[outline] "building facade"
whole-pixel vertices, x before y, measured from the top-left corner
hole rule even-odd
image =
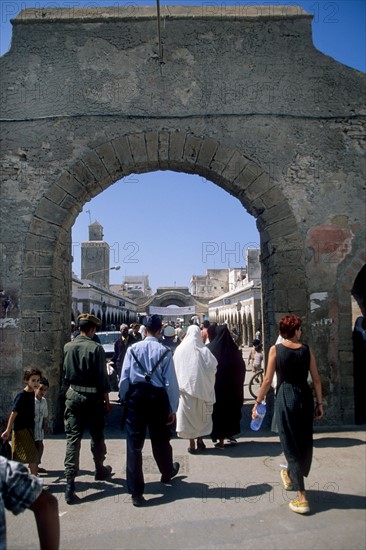
[[[90,281],[83,281],[73,274],[72,281],[72,309],[71,320],[77,323],[77,317],[82,313],[90,313],[95,315],[102,320],[101,330],[117,330],[122,323],[129,323],[137,321],[138,317],[137,312],[137,306],[135,302],[129,298]]]
[[[242,278],[245,272],[244,270],[232,270],[231,277],[233,284],[235,281],[235,287],[226,293],[208,302],[208,317],[210,321],[220,324],[227,323],[231,330],[235,329],[239,335],[238,344],[244,346],[251,346],[255,334],[258,329],[262,332],[262,291],[260,257],[260,249],[248,249],[246,253],[246,275]]]

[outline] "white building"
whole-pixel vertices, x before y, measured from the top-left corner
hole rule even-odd
[[[246,256],[246,275],[242,278],[243,272],[230,274],[232,276],[231,280],[233,285],[231,290],[209,301],[208,310],[209,321],[220,324],[227,323],[230,329],[236,329],[240,336],[239,343],[245,346],[251,346],[255,333],[258,328],[262,331],[262,300],[260,254],[260,249],[248,249]],[[239,270],[230,270],[234,272]]]
[[[82,313],[90,313],[95,315],[102,320],[102,325],[101,330],[111,330],[118,329],[121,323],[129,323],[137,321],[137,304],[130,298],[117,293],[89,280],[81,280],[73,273],[72,280],[72,321],[77,322],[77,317]]]

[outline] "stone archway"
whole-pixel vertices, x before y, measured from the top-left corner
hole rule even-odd
[[[46,312],[37,318],[42,333],[47,332],[49,347],[47,351],[51,356],[54,369],[51,378],[58,380],[64,340],[63,320],[69,307],[66,297],[70,296],[69,283],[71,270],[70,229],[86,201],[117,181],[126,174],[143,172],[161,168],[201,175],[217,184],[246,203],[248,211],[255,215],[272,245],[277,242],[277,236],[272,234],[273,227],[278,231],[279,220],[275,208],[273,219],[266,211],[266,219],[262,219],[265,210],[259,214],[254,205],[255,201],[250,201],[250,187],[255,181],[261,190],[259,198],[264,205],[273,192],[274,183],[263,169],[238,151],[224,146],[208,137],[200,137],[193,134],[166,130],[156,133],[143,133],[118,137],[87,152],[84,156],[62,173],[40,201],[32,219],[25,245],[25,273],[31,273],[37,251],[37,270],[45,276],[24,276],[22,290],[23,300],[22,319],[34,319],[34,311],[44,307]],[[280,237],[292,236],[297,223],[280,188],[277,189],[277,200],[287,217]],[[280,284],[275,275],[262,281],[267,302],[274,305],[267,311],[268,333],[275,320],[269,313],[276,310],[266,280],[275,288]],[[305,265],[286,291],[298,292],[305,288]],[[263,273],[276,271],[275,264],[281,262],[279,253],[263,259]],[[31,347],[27,345],[30,334],[25,327],[24,334],[23,357],[32,357],[34,353],[33,339],[35,335],[32,333]],[[305,300],[299,311],[306,318]],[[179,306],[179,295],[173,298]],[[254,193],[258,196],[258,187]]]
[[[164,14],[164,65],[156,63],[156,10],[144,8],[133,16],[122,8],[117,14],[107,10],[25,10],[15,20],[11,51],[0,59],[3,93],[1,220],[2,251],[1,282],[3,300],[0,347],[4,363],[1,372],[2,414],[6,414],[23,365],[46,365],[51,384],[50,403],[57,401],[63,345],[69,335],[71,268],[71,227],[85,203],[124,176],[156,170],[170,170],[201,175],[230,192],[255,217],[260,231],[264,320],[267,347],[275,340],[279,316],[291,311],[303,316],[306,338],[314,346],[326,390],[327,422],[348,422],[353,409],[352,392],[353,382],[344,363],[343,304],[350,291],[349,267],[361,254],[365,239],[363,184],[365,178],[362,142],[364,76],[316,52],[311,41],[311,16],[299,9],[278,6],[270,13],[246,12],[241,15],[202,13],[202,8],[171,8]],[[332,256],[331,270],[323,261],[327,254]],[[344,400],[336,381],[342,379]],[[53,420],[57,415],[55,406],[51,412]]]

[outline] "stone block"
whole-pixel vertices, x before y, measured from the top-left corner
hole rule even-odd
[[[114,149],[111,143],[105,143],[95,148],[97,154],[101,160],[106,170],[113,178],[115,180],[119,179],[122,169],[119,161],[117,157]]]
[[[39,219],[40,218],[34,218],[32,224],[31,230],[27,237],[27,242],[31,235],[39,236],[41,237],[47,235],[48,239],[45,239],[41,242],[49,246],[44,250],[49,250],[53,248],[54,241],[59,241],[64,236],[66,241],[68,235],[65,236],[63,235],[64,229],[56,224],[50,223],[48,221]]]
[[[260,197],[264,204],[266,208],[271,208],[275,206],[278,202],[278,200],[282,198],[282,193],[276,185],[266,190],[260,188],[261,186],[259,181],[263,178],[261,175],[252,186],[254,186],[258,181],[258,187],[256,187],[256,191],[258,191]]]
[[[38,249],[39,250],[25,251],[25,264],[29,267],[39,268],[40,267],[49,267],[53,266],[54,256],[51,252],[48,254]]]
[[[24,279],[24,285],[26,290],[24,296],[30,295],[43,294],[48,294],[52,292],[54,283],[53,277],[45,277],[47,278],[42,278]]]
[[[170,162],[176,164],[181,165],[184,153],[184,147],[186,138],[186,134],[182,132],[176,132],[171,132],[170,139],[170,143],[169,156]]]
[[[130,173],[135,171],[134,161],[131,152],[129,142],[126,136],[122,136],[124,137],[117,138],[112,141],[112,144],[116,153],[118,159],[124,172],[126,173]]]
[[[60,206],[67,195],[67,192],[56,184],[52,186],[52,187],[46,194],[46,198],[52,202]]]
[[[170,137],[170,133],[167,131],[160,131],[158,137],[158,150],[159,166],[164,169],[168,168],[169,164],[169,153]]]
[[[249,163],[250,161],[249,159],[242,155],[237,151],[234,151],[234,153],[224,170],[223,169],[222,176],[225,177],[228,181],[232,181],[235,188],[235,180],[242,172]],[[239,188],[240,190],[240,185]]]
[[[96,179],[93,174],[82,161],[78,161],[70,168],[70,173],[73,177],[85,187],[91,198],[95,196],[100,193],[101,189]]]
[[[54,241],[48,237],[47,232],[41,235],[37,233],[28,233],[26,240],[25,247],[25,252],[29,252],[38,255],[42,256],[43,254],[48,255],[53,255],[54,251]],[[45,221],[42,223],[47,225]]]
[[[272,224],[279,222],[285,222],[283,226],[288,226],[286,231],[281,234],[285,235],[289,233],[293,233],[297,230],[297,226],[294,217],[293,212],[291,212],[288,202],[281,197],[282,200],[276,204],[276,205],[266,209],[262,216],[262,220],[266,220]]]
[[[263,203],[268,209],[271,205],[265,204],[263,197],[273,184],[268,174],[263,172],[260,176],[250,183],[245,192],[247,197],[253,200],[260,197]],[[272,205],[277,205],[282,198],[282,192],[277,188],[277,198],[271,201],[269,196],[267,199],[267,201],[269,197],[269,202],[272,202]]]
[[[88,169],[93,175],[95,180],[97,180],[102,188],[107,184],[113,182],[113,179],[107,171],[105,166],[95,151],[89,151],[85,156],[84,154],[83,160],[85,164]]]
[[[84,200],[87,201],[89,197],[88,192],[84,185],[69,173],[70,172],[65,171],[57,181],[58,186],[65,190],[66,192],[80,201]]]
[[[146,164],[147,158],[147,154],[145,138],[145,133],[139,133],[128,136],[128,140],[130,145],[130,150],[136,166],[142,166]]]
[[[40,312],[52,311],[53,298],[52,294],[44,294],[35,295],[25,294],[22,297],[22,326],[29,326],[29,322],[37,320],[38,325],[39,324]]]
[[[243,203],[252,214],[257,217],[258,216],[262,214],[265,210],[265,206],[263,202],[260,197],[259,197],[255,199],[251,200],[246,196],[245,200],[244,202],[244,197],[242,197],[242,201]]]
[[[37,211],[37,215],[41,220],[62,226],[64,222],[69,216],[69,212],[63,208],[50,201],[46,198],[42,198],[39,204]]]
[[[240,184],[242,188],[246,189],[263,174],[262,168],[254,162],[250,161],[245,167],[243,171],[242,171],[237,179]]]
[[[213,157],[214,157],[219,145],[216,141],[211,139],[207,138],[204,139],[199,152],[197,160],[197,165],[208,168],[210,168]]]
[[[191,164],[195,164],[197,160],[198,156],[202,143],[202,139],[197,137],[193,135],[188,134],[185,142],[184,151],[183,155],[185,160]]]
[[[145,134],[146,149],[147,159],[148,163],[155,166],[158,162],[158,132],[149,132]]]
[[[232,150],[227,147],[220,145],[217,149],[213,158],[210,164],[210,168],[215,172],[220,175],[224,171],[231,159],[234,153]]]
[[[68,194],[64,197],[64,198],[60,206],[71,214],[72,214],[71,225],[73,225],[75,217],[81,212],[83,207],[82,206],[79,201],[72,196]]]

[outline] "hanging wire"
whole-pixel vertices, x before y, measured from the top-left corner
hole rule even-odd
[[[162,68],[163,63],[164,65],[163,56],[163,48],[161,36],[161,21],[160,4],[160,0],[156,0],[157,6],[157,21],[158,35],[159,55],[159,59],[160,71]]]

